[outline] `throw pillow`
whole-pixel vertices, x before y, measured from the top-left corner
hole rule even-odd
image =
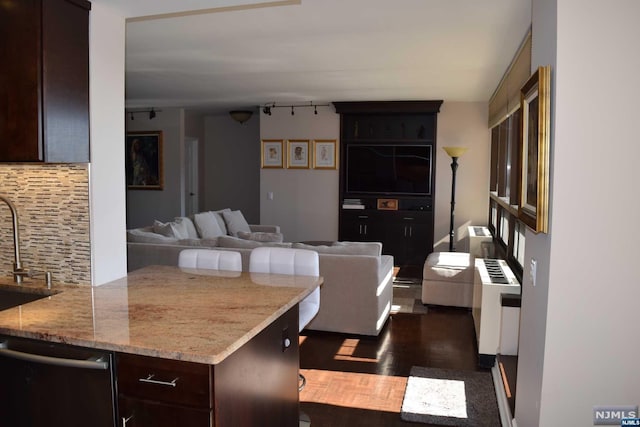
[[[237,237],[238,232],[252,232],[248,224],[241,211],[237,210],[235,211],[223,211],[222,214],[227,227],[228,233],[229,235]]]
[[[195,225],[201,238],[213,238],[218,237],[224,235],[217,222],[213,213],[209,211],[207,212],[199,213],[194,215]]]
[[[261,242],[273,242],[280,243],[283,241],[283,237],[282,233],[258,232],[245,232],[241,231],[237,233],[237,237],[247,240],[251,240]]]
[[[174,221],[178,224],[182,223],[183,225],[186,229],[187,234],[187,238],[192,239],[196,239],[199,237],[197,233],[197,231],[193,222],[190,218],[186,217],[176,217]]]
[[[189,238],[188,231],[185,223],[183,222],[172,222],[168,223],[171,227],[173,231],[174,237],[175,237],[179,239],[185,239]]]
[[[164,223],[160,221],[156,220],[155,220],[153,224],[153,232],[160,235],[173,238],[176,237],[174,233],[174,229],[172,227],[170,223]]]

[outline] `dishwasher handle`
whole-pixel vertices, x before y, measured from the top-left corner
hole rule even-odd
[[[4,356],[15,359],[37,363],[57,366],[84,369],[108,370],[109,366],[109,358],[103,355],[91,357],[87,359],[83,360],[63,358],[47,356],[23,352],[9,349],[6,341],[4,342],[0,342],[0,356]]]

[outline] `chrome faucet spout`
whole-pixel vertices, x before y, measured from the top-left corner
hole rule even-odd
[[[9,199],[2,195],[0,195],[0,200],[6,203],[11,212],[13,227],[14,258],[13,273],[14,281],[18,283],[22,283],[23,276],[21,273],[24,271],[20,257],[19,223],[17,211],[14,205]]]

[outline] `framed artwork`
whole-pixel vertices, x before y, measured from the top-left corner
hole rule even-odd
[[[377,199],[377,209],[380,210],[398,210],[398,200],[396,199]]]
[[[262,141],[261,168],[284,168],[284,154],[283,150],[284,142],[282,139],[267,139]]]
[[[313,169],[322,169],[326,170],[337,169],[337,140],[329,140],[319,139],[313,141]]]
[[[521,179],[521,192],[518,213],[518,218],[535,232],[547,233],[548,229],[548,180],[550,113],[550,66],[544,66],[538,68],[521,89],[522,134]]]
[[[146,190],[163,190],[163,131],[138,131],[136,132],[127,132],[126,141],[126,148],[125,165],[127,189]]]
[[[288,140],[287,161],[287,167],[291,169],[307,169],[310,167],[309,152],[309,139],[305,140]]]

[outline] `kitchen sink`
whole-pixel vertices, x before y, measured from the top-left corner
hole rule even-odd
[[[0,311],[3,310],[21,305],[40,299],[45,298],[49,296],[49,294],[41,293],[30,292],[21,290],[7,289],[0,289]]]

